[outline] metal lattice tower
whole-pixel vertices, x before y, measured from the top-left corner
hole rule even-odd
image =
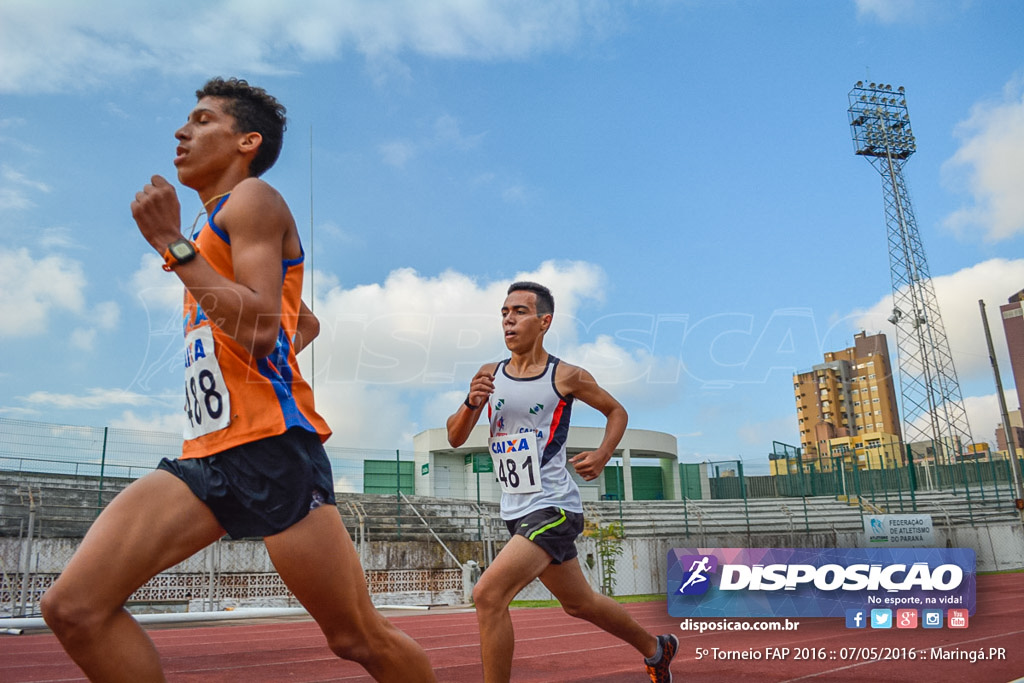
[[[918,229],[901,168],[916,149],[902,85],[895,92],[892,86],[858,81],[849,95],[849,114],[855,153],[867,159],[881,175],[888,235],[888,245],[894,308],[888,320],[896,330],[905,442],[933,441],[936,463],[952,463],[972,441],[961,392]]]

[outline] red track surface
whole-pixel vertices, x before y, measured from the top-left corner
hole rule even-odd
[[[979,577],[977,609],[966,630],[848,630],[842,618],[799,619],[798,631],[736,631],[699,634],[679,630],[679,620],[668,616],[664,601],[626,605],[628,609],[649,631],[677,633],[682,648],[673,666],[676,681],[796,681],[955,682],[1006,683],[1024,675],[1024,573]],[[266,622],[151,630],[150,635],[161,652],[170,682],[370,681],[359,666],[334,658],[314,622],[306,621]],[[512,681],[543,683],[573,681],[641,683],[646,680],[640,657],[630,647],[587,623],[569,617],[556,608],[513,611],[517,640]],[[475,614],[469,609],[393,616],[392,620],[426,648],[440,681],[471,682],[480,681],[479,642]],[[85,681],[50,633],[0,637],[0,682]],[[871,648],[912,648],[919,654],[917,660],[823,659],[794,659],[797,647],[827,650]],[[931,661],[931,648],[965,652],[1005,647],[1006,659],[971,662],[965,660]],[[760,652],[762,659],[754,661],[695,659],[699,649]],[[791,649],[787,659],[763,659],[767,647]]]

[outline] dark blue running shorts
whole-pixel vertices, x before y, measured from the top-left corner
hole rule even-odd
[[[324,504],[336,504],[330,463],[318,434],[300,428],[292,428],[283,434],[248,443],[205,457],[172,460],[165,458],[156,467],[180,478],[199,499],[209,507],[220,524],[232,538],[265,537],[284,531],[305,517],[311,510]]]
[[[574,541],[584,529],[584,514],[564,510],[556,507],[547,507],[531,512],[516,520],[506,520],[506,526],[512,536],[521,535],[544,549],[552,558],[552,564],[559,564],[577,557],[578,553]]]

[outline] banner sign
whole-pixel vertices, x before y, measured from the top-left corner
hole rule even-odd
[[[865,539],[870,546],[929,547],[935,547],[932,519],[931,515],[920,514],[916,515],[864,515],[863,520]]]
[[[972,549],[871,547],[866,548],[675,548],[668,552],[667,579],[668,613],[674,617],[845,617],[846,611],[879,608],[965,608],[971,616],[975,610],[975,554]]]

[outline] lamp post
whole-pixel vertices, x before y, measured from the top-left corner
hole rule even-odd
[[[908,442],[928,441],[961,445],[973,442],[949,345],[902,170],[903,166],[916,150],[916,139],[911,128],[904,87],[858,81],[849,94],[848,111],[855,154],[864,158],[880,173],[885,204],[893,306],[889,321],[896,329],[904,434]]]

